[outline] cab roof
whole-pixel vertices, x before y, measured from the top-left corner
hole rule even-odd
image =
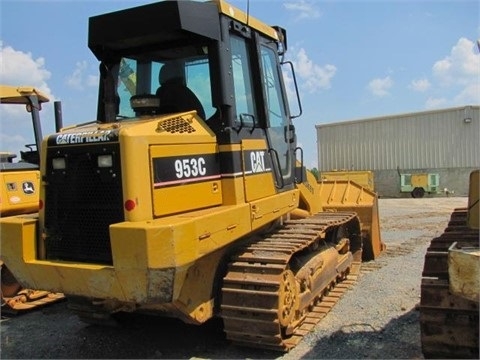
[[[18,86],[0,85],[0,103],[5,104],[31,104],[27,97],[30,96],[37,96],[39,103],[49,102],[49,98],[44,94],[37,89],[33,87],[22,86]]]
[[[124,56],[139,49],[151,48],[162,44],[162,46],[174,46],[178,44],[192,42],[199,40],[220,40],[221,34],[220,13],[253,28],[274,40],[278,41],[278,35],[276,30],[234,7],[223,0],[216,0],[203,2],[178,0],[180,1],[163,1],[113,12],[94,16],[89,18],[89,33],[88,46],[99,60],[106,60],[120,56]]]

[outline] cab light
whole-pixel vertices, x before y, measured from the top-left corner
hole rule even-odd
[[[112,155],[110,154],[108,155],[99,155],[97,159],[97,163],[99,168],[103,168],[112,167],[113,163]]]
[[[60,158],[56,158],[52,159],[52,166],[54,170],[58,170],[65,169],[66,167],[66,161],[64,157],[58,157]]]

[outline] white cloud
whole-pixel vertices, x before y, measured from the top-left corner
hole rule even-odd
[[[480,75],[480,54],[476,53],[476,44],[472,41],[465,38],[460,38],[455,46],[453,46],[449,55],[442,59],[437,61],[433,66],[433,74],[442,84],[447,86],[454,85],[469,85],[475,82],[478,82]]]
[[[476,82],[465,87],[459,94],[455,96],[454,101],[454,103],[459,104],[480,104],[480,83]]]
[[[67,85],[74,89],[81,90],[83,89],[82,78],[82,74],[85,70],[87,68],[87,64],[86,61],[82,61],[84,62],[77,62],[74,70],[72,74],[67,77],[66,81]]]
[[[88,75],[87,79],[86,80],[86,85],[89,87],[93,87],[98,86],[99,82],[99,76],[97,75]]]
[[[293,61],[296,73],[302,81],[302,83],[308,92],[313,93],[322,89],[327,89],[331,87],[331,79],[335,76],[337,68],[333,65],[327,64],[323,66],[314,63],[308,56],[305,50],[302,47],[298,52],[294,61]]]
[[[17,149],[18,145],[19,144],[23,144],[28,143],[27,142],[26,138],[19,134],[12,135],[6,134],[2,132],[1,134],[0,132],[0,137],[1,151],[11,152],[13,153],[17,153],[17,158],[14,159],[17,160],[19,156],[18,151],[8,151],[11,149]]]
[[[0,41],[0,76],[2,84],[14,86],[31,86],[40,90],[52,100],[54,98],[50,89],[47,83],[51,76],[51,74],[45,67],[45,59],[41,57],[34,59],[31,53],[27,53],[13,49],[11,46],[4,46],[2,41]]]
[[[435,98],[429,97],[426,102],[425,107],[427,109],[433,109],[445,107],[448,102],[447,99],[443,98]]]
[[[421,78],[423,79],[412,80],[412,81],[409,86],[409,88],[413,89],[415,91],[420,92],[424,92],[428,90],[431,86],[431,84],[429,80],[425,78]]]
[[[287,94],[287,97],[291,106],[296,100],[296,94],[294,86],[294,82],[290,71],[287,71],[284,67],[283,70],[283,78]]]
[[[52,114],[53,102],[55,98],[47,82],[51,78],[51,73],[46,68],[46,60],[42,57],[34,58],[31,53],[16,50],[10,46],[6,46],[0,39],[0,75],[1,83],[5,85],[34,87],[39,90],[50,99],[49,103],[43,104],[41,117],[42,121],[42,128],[45,123],[43,114]],[[5,104],[0,106],[0,151],[12,152],[18,155],[15,160],[19,160],[19,150],[25,150],[25,144],[34,142],[34,137],[32,127],[31,117],[26,111],[25,106]]]
[[[88,71],[88,66],[86,61],[77,62],[75,68],[72,73],[66,78],[66,82],[68,86],[74,89],[78,90],[82,90],[86,87],[92,87],[98,85],[98,76],[84,74]]]
[[[436,90],[450,94],[448,98],[444,96],[437,98],[429,98],[426,103],[426,108],[437,108],[441,106],[455,106],[469,104],[480,104],[480,55],[477,49],[477,45],[475,42],[465,38],[460,38],[450,51],[450,54],[435,62],[432,69],[434,79],[439,85]]]
[[[297,14],[295,18],[296,21],[310,18],[313,19],[318,18],[322,15],[320,11],[316,7],[312,1],[302,0],[298,1],[288,1],[283,4],[284,8],[289,11],[295,12]]]
[[[388,90],[392,87],[394,83],[390,76],[388,76],[384,78],[377,78],[370,81],[367,87],[372,93],[374,95],[379,97],[383,97],[389,95],[389,91]]]

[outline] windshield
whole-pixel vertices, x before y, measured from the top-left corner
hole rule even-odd
[[[117,91],[119,103],[117,118],[131,118],[137,116],[130,103],[132,96],[141,95],[153,95],[162,97],[160,105],[164,110],[154,113],[169,113],[183,111],[197,110],[200,116],[207,119],[213,115],[215,110],[212,105],[211,85],[208,56],[206,48],[201,48],[206,54],[200,55],[173,58],[170,56],[162,58],[155,54],[155,61],[144,54],[141,58],[125,57],[121,59],[118,73],[117,86]],[[181,102],[178,106],[173,106],[174,101]],[[172,86],[173,80],[177,83]],[[182,48],[176,51],[181,52]]]

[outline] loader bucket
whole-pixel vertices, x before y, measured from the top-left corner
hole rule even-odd
[[[310,171],[306,171],[304,175],[304,181],[296,185],[300,191],[300,203],[299,207],[309,214],[314,214],[323,211],[338,211],[356,212],[360,221],[363,241],[362,261],[368,261],[377,258],[386,247],[381,238],[380,233],[380,227],[378,211],[378,198],[376,193],[351,180],[323,180],[319,182]]]
[[[296,185],[300,191],[300,207],[310,214],[317,213],[323,211],[347,211],[356,212],[360,221],[363,241],[363,247],[362,260],[367,261],[377,258],[386,247],[381,239],[378,209],[378,198],[376,193],[366,188],[351,180],[325,180],[318,182],[311,172],[307,171],[305,182]]]
[[[362,260],[367,261],[377,258],[386,247],[381,239],[378,209],[378,201],[377,194],[367,189],[352,181],[346,180],[328,180],[318,183],[320,200],[324,211],[349,211],[356,212],[360,220],[362,233],[364,239]]]

